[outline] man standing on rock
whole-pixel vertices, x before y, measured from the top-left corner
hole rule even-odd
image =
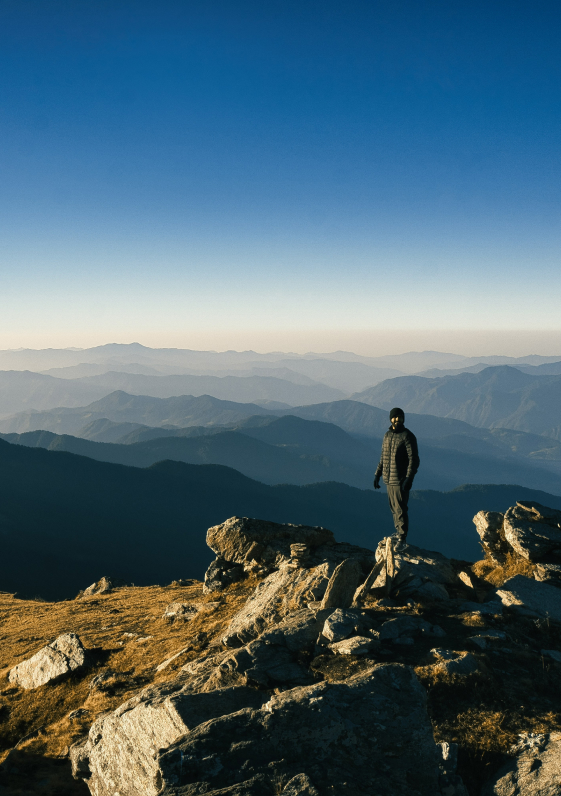
[[[395,541],[394,550],[399,551],[405,547],[408,530],[408,505],[409,493],[420,462],[418,454],[417,440],[414,434],[404,426],[404,411],[399,408],[393,408],[390,413],[391,426],[384,436],[380,461],[376,470],[373,485],[375,490],[380,488],[380,479],[381,475],[387,486],[388,499],[393,516],[396,532],[392,537]]]

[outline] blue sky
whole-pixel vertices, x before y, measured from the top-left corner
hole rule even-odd
[[[459,341],[489,329],[489,346],[510,330],[533,330],[532,351],[559,336],[561,171],[561,60],[559,56],[560,5],[552,2],[307,2],[225,2],[4,0],[0,7],[0,267],[5,306],[0,319],[0,348],[140,341],[149,345],[280,348],[289,340],[293,350],[353,347],[379,354],[375,340],[398,339],[445,338],[449,329]]]

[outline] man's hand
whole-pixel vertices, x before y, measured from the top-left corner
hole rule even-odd
[[[410,477],[406,477],[403,482],[401,486],[402,490],[407,491],[411,489],[413,481],[413,478]]]
[[[375,490],[378,489],[380,489],[380,476],[375,476],[373,483],[373,486]]]

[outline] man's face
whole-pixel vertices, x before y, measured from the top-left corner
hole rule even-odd
[[[393,417],[391,419],[391,424],[394,429],[401,425],[403,425],[404,420],[403,416],[397,415],[399,416]]]

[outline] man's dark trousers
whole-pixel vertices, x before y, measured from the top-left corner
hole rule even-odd
[[[390,508],[392,512],[396,532],[400,537],[403,543],[406,539],[408,531],[408,508],[409,490],[402,489],[401,484],[387,484],[387,491]]]

